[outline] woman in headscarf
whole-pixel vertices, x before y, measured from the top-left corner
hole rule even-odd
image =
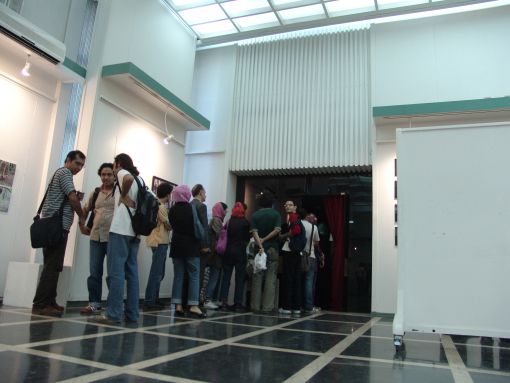
[[[173,189],[171,196],[171,200],[173,204],[169,211],[169,221],[173,231],[170,256],[172,258],[174,267],[174,275],[172,291],[172,301],[175,305],[175,311],[176,315],[184,315],[182,298],[184,274],[186,271],[188,275],[188,299],[189,313],[194,316],[200,318],[205,318],[206,314],[201,311],[199,307],[199,301],[200,247],[200,240],[196,238],[195,231],[192,207],[189,202],[191,198],[191,191],[187,185],[179,185]]]
[[[247,258],[246,253],[246,246],[250,239],[250,232],[249,234],[250,225],[248,221],[245,217],[245,210],[244,205],[240,202],[236,202],[232,210],[232,214],[228,223],[227,236],[227,247],[223,259],[223,279],[221,285],[221,290],[220,299],[225,306],[227,303],[230,284],[232,273],[235,267],[235,284],[234,305],[229,308],[243,310],[243,303],[245,279]]]
[[[207,269],[204,275],[203,285],[205,289],[205,298],[204,307],[208,309],[216,309],[220,307],[212,301],[213,295],[221,273],[222,262],[221,257],[216,251],[216,245],[221,230],[223,226],[223,222],[226,215],[227,205],[222,202],[217,202],[212,209],[212,218],[209,224],[209,236],[211,252],[206,261]]]

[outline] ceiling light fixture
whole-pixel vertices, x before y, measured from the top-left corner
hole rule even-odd
[[[23,77],[28,77],[31,75],[29,70],[30,70],[31,63],[29,62],[30,56],[30,54],[27,54],[27,58],[24,66],[21,71],[21,75],[25,76]]]
[[[167,136],[163,139],[163,143],[167,145],[170,144],[168,143],[174,139],[174,136],[173,135],[169,135]]]

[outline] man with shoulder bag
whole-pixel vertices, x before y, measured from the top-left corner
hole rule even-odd
[[[61,316],[64,308],[58,305],[56,301],[58,279],[63,266],[68,234],[74,218],[74,213],[78,214],[80,231],[84,234],[88,233],[84,226],[85,218],[80,201],[83,197],[83,193],[77,192],[74,187],[73,176],[79,173],[84,166],[86,157],[81,151],[75,150],[67,154],[64,166],[56,171],[52,177],[31,228],[31,238],[33,247],[43,247],[44,265],[33,302],[32,313],[38,315]],[[45,230],[43,226],[48,222],[52,228],[47,228],[47,232],[56,229],[57,235],[55,239],[43,238]],[[56,219],[57,225],[50,223],[51,218],[60,217],[60,219]],[[57,224],[61,221],[61,227]]]

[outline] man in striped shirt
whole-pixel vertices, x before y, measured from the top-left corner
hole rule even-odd
[[[48,192],[42,208],[42,217],[52,216],[62,208],[62,226],[64,230],[63,236],[60,242],[54,246],[43,248],[44,265],[33,302],[33,306],[32,313],[40,315],[60,316],[65,308],[56,304],[57,287],[59,275],[63,268],[63,265],[68,234],[74,218],[74,211],[78,215],[80,229],[84,234],[86,231],[84,226],[85,220],[85,216],[82,209],[78,193],[75,189],[73,181],[73,176],[80,172],[85,163],[85,156],[79,149],[68,153],[64,166],[56,171],[48,187]]]

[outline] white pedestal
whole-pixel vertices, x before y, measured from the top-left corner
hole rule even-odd
[[[19,262],[9,262],[7,277],[3,300],[3,304],[7,306],[21,307],[26,308],[31,308],[40,274],[42,270],[42,265],[37,263]],[[65,306],[68,298],[71,273],[71,267],[65,266],[60,274],[57,289],[57,304]]]

